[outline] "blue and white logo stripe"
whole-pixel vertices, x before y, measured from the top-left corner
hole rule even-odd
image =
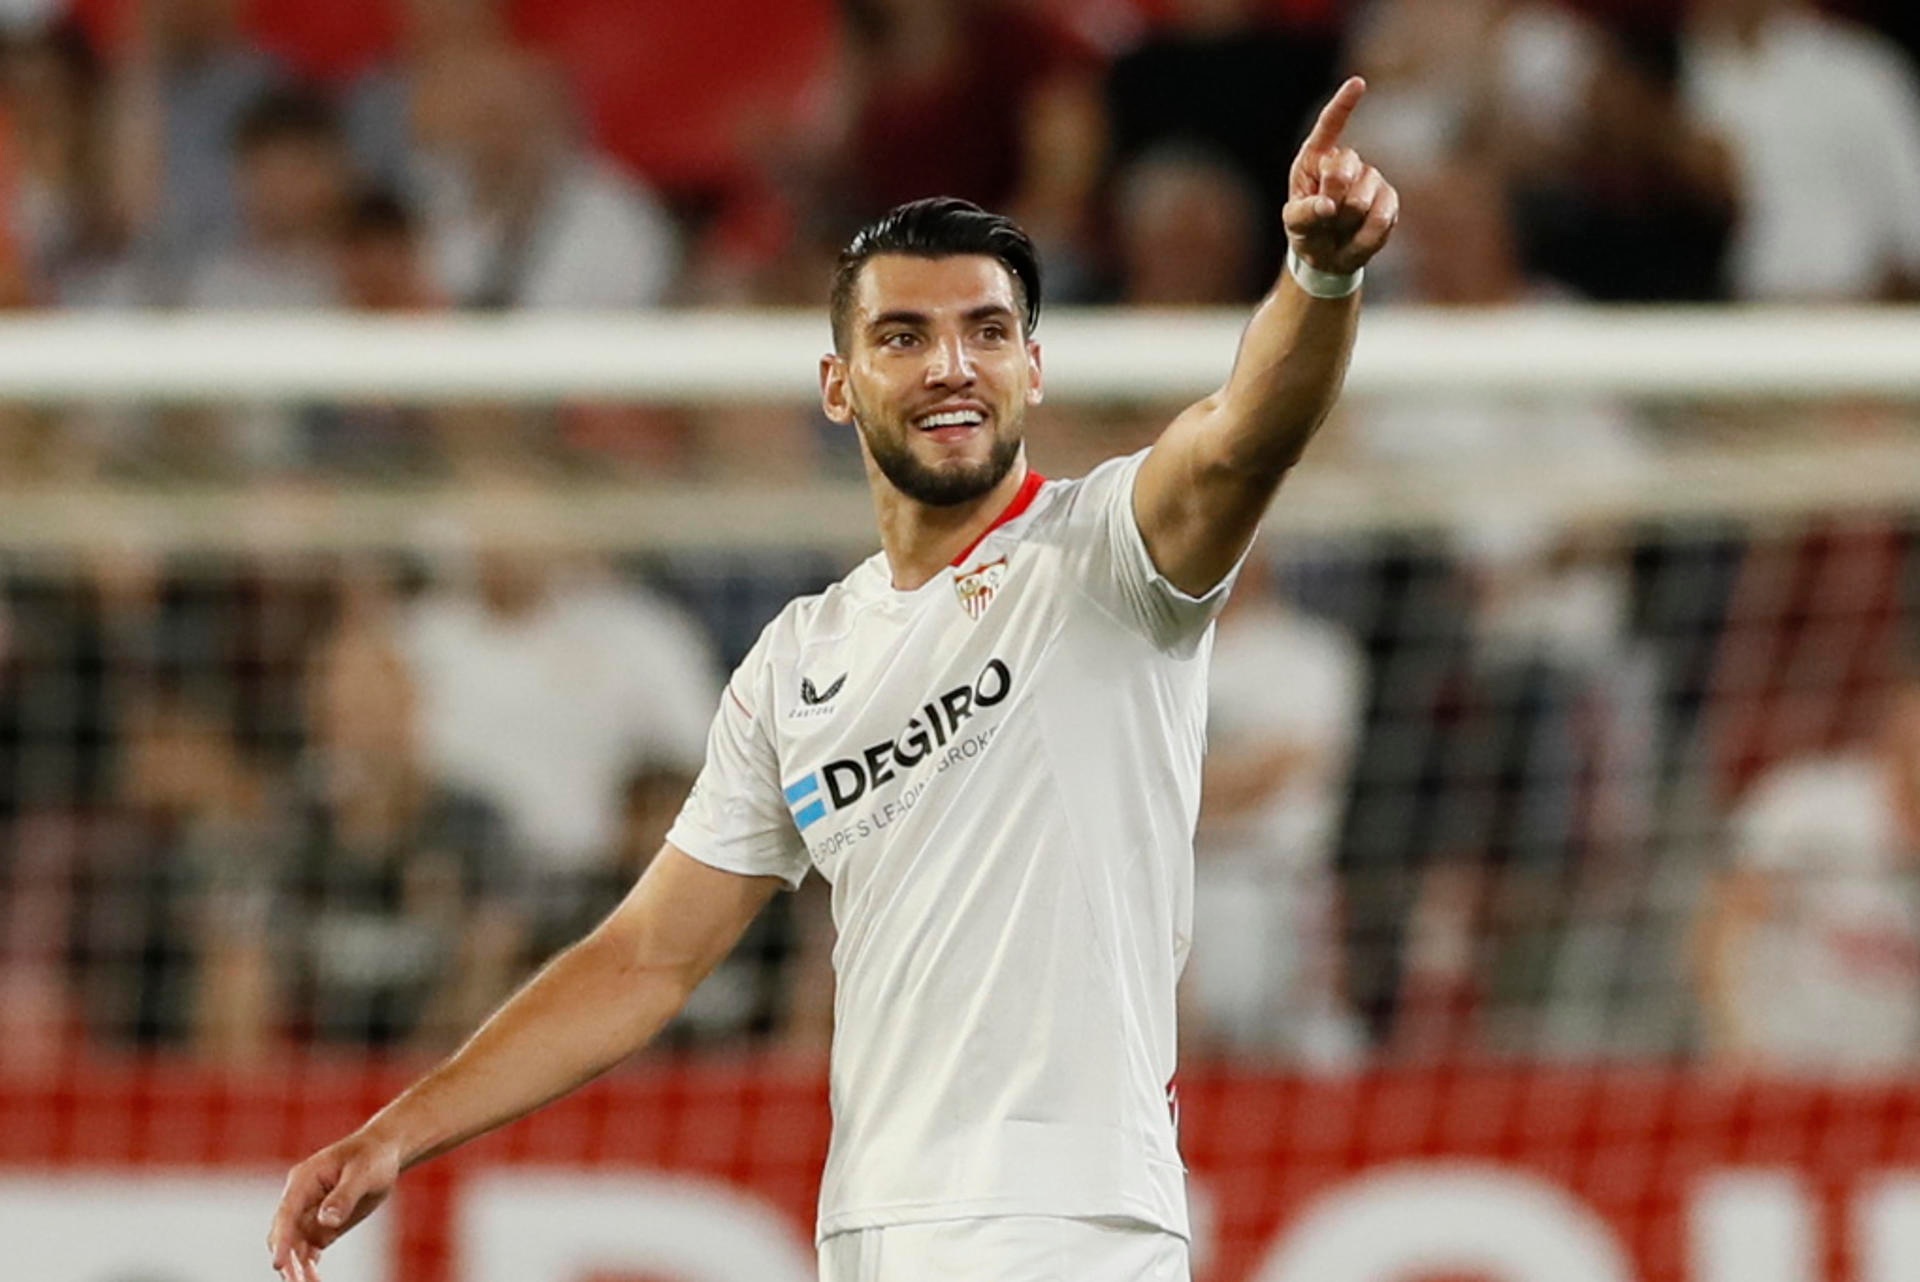
[[[785,788],[784,794],[799,830],[804,832],[807,828],[827,815],[828,809],[825,799],[819,796],[821,785],[820,775],[816,772]]]

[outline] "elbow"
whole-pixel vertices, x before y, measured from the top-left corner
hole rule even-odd
[[[641,1024],[652,1025],[663,1022],[679,1010],[712,968],[694,958],[668,955],[648,946],[647,941],[630,938],[625,931],[601,929],[574,945],[574,949],[601,979],[620,1009],[630,1010]]]

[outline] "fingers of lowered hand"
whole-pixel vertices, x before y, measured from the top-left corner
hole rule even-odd
[[[292,1282],[322,1282],[318,1264],[318,1251],[307,1248],[297,1248],[290,1258],[290,1267],[285,1276]]]
[[[296,1267],[295,1256],[306,1235],[304,1226],[313,1208],[323,1194],[321,1184],[310,1164],[304,1163],[290,1172],[270,1227],[267,1242],[274,1267],[286,1276],[298,1276],[288,1271]]]
[[[354,1222],[356,1209],[369,1190],[365,1173],[350,1162],[342,1170],[332,1189],[317,1208],[316,1219],[327,1241],[342,1232]]]

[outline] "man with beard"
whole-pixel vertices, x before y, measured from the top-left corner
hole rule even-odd
[[[771,623],[732,677],[709,736],[707,762],[659,856],[608,920],[547,966],[461,1049],[359,1129],[294,1169],[268,1239],[276,1267],[293,1282],[311,1282],[319,1251],[378,1205],[403,1169],[520,1115],[590,1079],[648,1042],[772,895],[816,867],[829,883],[838,938],[831,1096],[835,1118],[817,1229],[826,1282],[1034,1279],[1185,1279],[1189,1275],[1185,1194],[1170,1107],[1176,982],[1186,956],[1211,625],[1273,493],[1336,397],[1353,337],[1361,266],[1384,244],[1398,215],[1397,193],[1338,138],[1365,87],[1352,80],[1329,103],[1294,163],[1284,223],[1293,251],[1287,272],[1253,315],[1226,386],[1180,415],[1152,448],[1071,481],[1046,481],[1025,465],[1023,417],[1041,398],[1040,277],[1031,242],[1012,222],[951,198],[903,205],[860,232],[843,254],[832,297],[834,350],[820,362],[824,410],[860,433],[883,549],[826,592],[794,602]]]

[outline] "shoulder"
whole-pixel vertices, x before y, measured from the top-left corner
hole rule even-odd
[[[1107,460],[1080,477],[1047,481],[1024,519],[1037,524],[1052,520],[1072,520],[1107,510],[1113,502],[1131,494],[1134,478],[1147,451],[1143,449],[1136,453]]]
[[[740,668],[744,670],[782,658],[793,658],[810,643],[843,635],[855,629],[885,584],[887,575],[880,553],[863,561],[840,580],[817,592],[794,597],[766,624]]]

